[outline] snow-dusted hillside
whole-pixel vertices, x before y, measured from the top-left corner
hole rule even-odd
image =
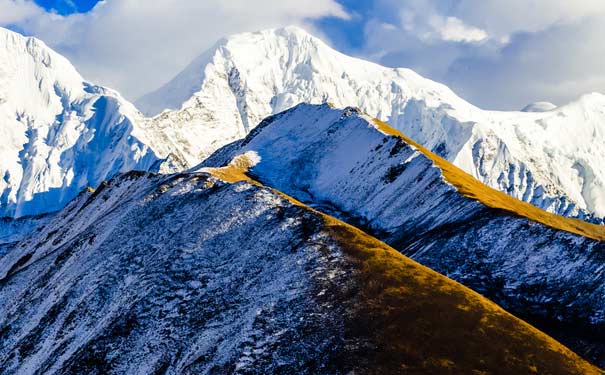
[[[134,169],[149,169],[158,159],[148,146],[149,142],[136,126],[141,116],[133,106],[124,100],[116,92],[86,82],[66,59],[49,49],[43,42],[0,28],[0,216],[21,216],[59,210],[87,186],[95,187],[118,172]]]
[[[280,190],[309,205],[363,228],[412,258],[482,293],[519,316],[523,316],[587,356],[605,364],[605,342],[601,333],[605,328],[605,241],[605,227],[550,214],[483,185],[442,159],[414,146],[387,127],[354,109],[338,110],[326,105],[299,105],[293,109],[269,118],[245,139],[224,148],[211,157],[200,167],[225,165],[239,155],[254,155],[257,161],[248,174],[264,184]]]
[[[486,373],[499,374],[597,374],[601,373],[562,345],[472,291],[404,257],[365,233],[296,203],[280,193],[250,181],[237,182],[236,169],[166,176],[135,173],[119,176],[94,193],[84,192],[35,234],[0,259],[0,374],[396,374]],[[215,176],[226,176],[232,183],[223,182]]]
[[[166,86],[138,101],[139,108],[150,114],[156,114],[167,108],[172,109],[156,116],[147,126],[163,141],[157,147],[165,154],[173,152],[188,165],[193,165],[221,146],[244,136],[265,117],[289,108],[301,102],[314,103],[330,102],[339,107],[356,106],[371,115],[385,121],[487,184],[518,198],[559,214],[584,217],[586,212],[605,217],[605,133],[605,97],[599,94],[585,96],[575,103],[555,109],[544,104],[529,106],[525,112],[502,112],[484,111],[464,101],[445,86],[426,79],[407,69],[392,69],[343,55],[299,28],[287,28],[237,35],[221,41],[211,50],[203,54]]]

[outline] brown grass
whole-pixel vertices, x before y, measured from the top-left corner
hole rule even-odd
[[[315,210],[279,191],[271,189],[291,202],[322,216],[327,230],[338,242],[354,269],[350,277],[355,279],[360,290],[346,302],[352,307],[348,314],[346,336],[354,342],[365,341],[374,349],[360,351],[357,355],[365,358],[360,373],[388,374],[392,373],[423,374],[604,374],[602,372],[550,337],[510,314],[477,293],[405,257],[394,249],[354,227]],[[204,170],[221,180],[231,183],[246,181],[258,186],[264,186],[246,175],[251,161],[244,156],[235,159],[229,166],[222,168],[209,168]]]
[[[506,312],[495,304],[471,290],[411,260],[385,244],[357,229],[328,216],[324,216],[328,230],[337,239],[346,253],[356,265],[358,272],[350,276],[356,278],[361,289],[355,297],[356,312],[348,323],[349,334],[354,337],[368,337],[376,349],[366,362],[376,364],[371,373],[442,374],[602,374],[602,372],[550,337],[526,323]]]
[[[530,204],[514,198],[504,193],[489,187],[454,165],[423,147],[389,125],[375,118],[374,122],[378,129],[388,135],[400,138],[407,143],[412,145],[432,160],[442,171],[444,178],[455,187],[460,193],[469,198],[474,199],[492,208],[501,209],[519,216],[525,217],[533,221],[538,222],[556,229],[576,234],[600,241],[605,241],[605,226],[595,225],[581,220],[569,218],[550,213]]]
[[[209,173],[213,176],[225,182],[234,183],[242,181],[246,181],[252,184],[261,186],[260,183],[252,179],[246,174],[253,163],[249,157],[245,155],[237,155],[227,166],[219,168],[205,168],[201,170]]]

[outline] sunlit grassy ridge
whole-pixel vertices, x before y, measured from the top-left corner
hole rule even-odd
[[[251,178],[246,174],[251,167],[255,164],[251,157],[245,154],[236,156],[227,166],[216,168],[205,168],[204,171],[210,172],[211,175],[223,181],[230,183],[234,183],[242,181],[246,181],[258,186],[262,185]]]
[[[358,265],[359,273],[351,276],[357,278],[360,290],[356,298],[357,310],[349,324],[353,336],[369,337],[378,346],[373,363],[379,364],[386,371],[397,369],[403,373],[446,374],[600,374],[599,370],[547,335],[508,313],[490,301],[469,289],[409,259],[387,245],[357,229],[326,216],[327,229],[340,243],[346,254]]]
[[[602,374],[602,372],[550,337],[508,313],[477,293],[405,257],[394,249],[354,227],[311,208],[277,190],[271,189],[294,204],[314,212],[323,218],[326,232],[337,241],[353,271],[350,276],[357,286],[357,294],[333,303],[348,304],[345,335],[353,340],[366,340],[374,349],[360,354],[367,359],[363,373],[457,374]],[[228,167],[203,169],[215,177],[229,183],[245,181],[258,186],[263,186],[245,173],[253,163],[247,155],[239,155]]]
[[[389,125],[375,118],[374,123],[380,131],[388,135],[394,136],[415,147],[434,162],[441,170],[444,178],[465,196],[479,201],[489,207],[504,210],[557,229],[573,233],[600,241],[605,241],[605,226],[595,225],[581,220],[569,218],[550,213],[528,203],[516,199],[504,193],[489,187],[454,165],[420,145]]]

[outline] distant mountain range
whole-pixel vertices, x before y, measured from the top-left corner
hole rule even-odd
[[[408,136],[490,186],[549,211],[572,217],[605,216],[605,149],[601,145],[605,143],[605,96],[598,94],[587,95],[575,102],[557,109],[539,103],[528,107],[525,112],[507,112],[483,111],[461,99],[447,87],[424,78],[409,69],[391,69],[341,54],[299,28],[288,28],[237,35],[224,40],[202,55],[166,86],[136,102],[138,107],[151,116],[168,109],[155,117],[147,127],[154,129],[164,129],[171,145],[184,145],[178,155],[189,164],[206,157],[211,151],[246,134],[266,116],[283,111],[301,102],[318,104],[327,101],[340,108],[355,106],[372,116],[387,122]]]
[[[498,112],[481,110],[464,101],[445,86],[426,79],[407,69],[391,69],[341,54],[299,28],[285,28],[237,35],[221,41],[212,49],[204,53],[173,80],[157,91],[136,102],[144,112],[155,117],[146,118],[114,91],[87,83],[66,60],[35,39],[23,37],[7,30],[1,30],[0,114],[6,141],[0,147],[3,157],[0,163],[0,201],[3,215],[15,217],[57,210],[88,185],[95,187],[118,172],[133,169],[174,171],[194,166],[220,147],[244,136],[267,116],[287,109],[301,102],[314,103],[330,102],[338,107],[355,106],[367,113],[389,123],[408,136],[490,186],[549,211],[563,215],[597,221],[605,215],[605,150],[601,146],[605,141],[605,96],[598,94],[587,95],[576,102],[559,108],[537,104],[523,112]]]
[[[466,102],[445,87],[406,69],[392,69],[343,55],[297,27],[290,27],[237,35],[220,41],[168,84],[136,102],[144,114],[114,91],[86,82],[68,61],[38,41],[0,28],[0,175],[0,349],[0,373],[121,374],[325,373],[498,374],[604,374],[592,364],[605,365],[605,187],[605,96],[593,93],[560,108],[540,101],[517,112],[484,111]]]

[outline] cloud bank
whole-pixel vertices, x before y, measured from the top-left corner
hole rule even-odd
[[[296,24],[312,29],[312,20],[325,16],[348,17],[342,7],[333,0],[306,0],[303,7],[299,0],[254,0],[202,0],[109,0],[100,2],[88,13],[63,16],[46,12],[28,0],[0,0],[0,25],[11,25],[29,35],[35,36],[43,40],[57,51],[67,56],[87,79],[117,89],[132,100],[158,87],[170,79],[202,52],[213,45],[219,38],[235,33],[291,24]]]
[[[605,4],[600,0],[410,0],[406,1],[388,0],[376,0],[365,24],[365,44],[359,54],[371,56],[379,62],[391,66],[408,66],[429,77],[447,84],[468,100],[484,108],[517,109],[531,102],[544,100],[563,104],[585,93],[596,91],[605,92],[605,44],[601,41],[605,32]]]
[[[27,34],[37,36],[71,60],[87,79],[115,88],[132,100],[162,85],[221,37],[240,32],[297,24],[322,37],[334,38],[346,52],[393,67],[409,67],[428,77],[447,84],[466,99],[483,108],[498,109],[520,109],[530,102],[545,101],[563,104],[592,91],[605,92],[605,44],[601,39],[605,32],[605,5],[602,0],[310,0],[303,2],[296,0],[104,0],[88,13],[63,16],[46,12],[29,0],[0,0],[0,25],[10,25]]]

